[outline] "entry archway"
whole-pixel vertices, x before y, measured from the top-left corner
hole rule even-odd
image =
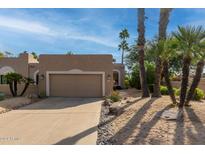
[[[121,86],[121,72],[119,70],[115,69],[113,70],[113,74],[114,86]]]

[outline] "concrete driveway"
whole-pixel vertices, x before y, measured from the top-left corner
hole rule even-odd
[[[102,99],[88,98],[84,99],[76,98],[49,98],[39,102],[35,103],[22,108],[5,113],[0,115],[0,144],[96,144],[97,136],[97,126],[99,122]]]

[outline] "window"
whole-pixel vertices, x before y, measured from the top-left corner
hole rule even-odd
[[[7,80],[5,76],[6,75],[0,75],[0,84],[8,84]]]

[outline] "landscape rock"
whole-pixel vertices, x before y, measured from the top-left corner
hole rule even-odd
[[[177,109],[173,109],[169,110],[166,110],[162,113],[161,118],[168,120],[174,120],[181,119],[183,115],[183,112]]]
[[[109,106],[113,103],[112,100],[108,99],[106,99],[103,103],[104,106]]]
[[[112,115],[108,115],[109,110],[109,106],[102,106],[100,121],[99,125],[98,126],[98,135],[97,144],[100,145],[108,145],[113,144],[109,142],[109,139],[113,136],[114,132],[114,130],[112,128],[112,124],[109,122],[111,121],[113,117]]]
[[[109,108],[109,114],[116,115],[118,115],[122,113],[123,109],[121,106],[121,103],[119,102],[115,102],[117,103],[113,103]]]

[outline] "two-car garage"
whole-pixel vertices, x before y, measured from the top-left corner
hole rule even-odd
[[[104,96],[104,73],[102,72],[84,72],[77,70],[73,70],[75,71],[59,72],[47,72],[47,95],[50,96],[70,97],[100,97]]]

